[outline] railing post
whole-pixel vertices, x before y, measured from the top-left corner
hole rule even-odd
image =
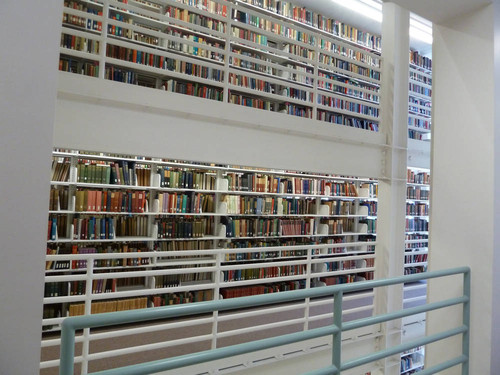
[[[463,294],[468,298],[467,302],[463,303],[463,325],[467,326],[467,331],[463,333],[462,338],[462,354],[467,357],[467,361],[462,364],[462,375],[469,375],[469,352],[470,324],[470,307],[471,285],[471,279],[470,270],[469,270],[463,274]]]
[[[73,328],[65,325],[63,321],[62,328],[61,337],[60,356],[59,375],[74,375],[74,367],[75,335],[75,331]]]
[[[341,362],[341,355],[342,323],[342,306],[343,292],[339,291],[334,294],[333,321],[334,325],[338,328],[337,332],[333,334],[332,351],[332,363],[338,370],[337,374],[341,373],[340,372]]]

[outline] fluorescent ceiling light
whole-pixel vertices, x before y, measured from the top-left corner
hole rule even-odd
[[[378,22],[382,22],[382,4],[380,0],[330,0],[333,2]],[[432,24],[426,20],[416,15],[411,14],[410,19],[410,37],[424,42],[432,45]]]
[[[347,8],[353,11],[364,15],[365,16],[378,22],[382,22],[382,9],[381,4],[371,0],[330,0],[337,4]]]
[[[410,35],[411,37],[427,43],[431,45],[433,40],[432,35],[432,25],[430,22],[426,21],[415,15],[411,14],[410,17]]]

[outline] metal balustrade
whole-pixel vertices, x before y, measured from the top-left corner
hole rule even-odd
[[[456,357],[419,372],[422,375],[434,374],[457,365],[462,365],[462,375],[467,375],[469,366],[470,279],[470,269],[465,267],[436,271],[385,279],[323,287],[247,297],[146,309],[66,318],[62,324],[60,375],[74,375],[75,334],[76,330],[158,320],[167,318],[182,317],[198,314],[291,302],[310,298],[334,296],[333,323],[326,327],[318,328],[206,351],[102,371],[94,374],[105,375],[133,375],[150,374],[179,368],[289,344],[329,335],[333,336],[333,353],[331,366],[310,372],[306,375],[340,374],[344,371],[401,353],[415,347],[425,345],[457,335],[462,335],[462,352]],[[462,325],[451,329],[388,348],[344,362],[340,361],[342,349],[341,342],[343,332],[382,323],[416,314],[440,309],[456,305],[463,305]],[[342,318],[342,306],[345,293],[364,291],[375,288],[455,275],[463,274],[463,292],[462,296],[405,309],[343,323]]]

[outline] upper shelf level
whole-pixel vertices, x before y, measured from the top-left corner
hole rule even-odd
[[[60,70],[116,81],[145,86],[183,94],[363,129],[378,131],[380,119],[380,85],[381,75],[380,38],[283,2],[266,2],[265,10],[258,1],[186,1],[164,0],[160,2],[106,0],[101,2],[80,0],[65,3],[61,41]]]

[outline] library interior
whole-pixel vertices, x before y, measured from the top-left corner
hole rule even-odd
[[[387,375],[405,374],[500,374],[500,285],[500,191],[500,109],[500,1],[491,0],[61,0],[46,2],[0,2],[1,85],[0,170],[2,177],[0,292],[0,375],[132,374],[153,373],[188,375],[304,374]],[[149,321],[132,320],[109,326],[78,326],[71,348],[71,373],[63,364],[61,348],[66,322],[84,322],[84,318],[137,316],[157,311],[174,312]],[[202,353],[220,353],[257,342],[254,349],[202,362],[191,355],[182,366],[144,372],[133,366],[167,359]],[[302,338],[268,348],[266,342],[296,335]],[[388,279],[400,280],[394,285],[376,283]],[[259,298],[271,300],[260,307]]]

